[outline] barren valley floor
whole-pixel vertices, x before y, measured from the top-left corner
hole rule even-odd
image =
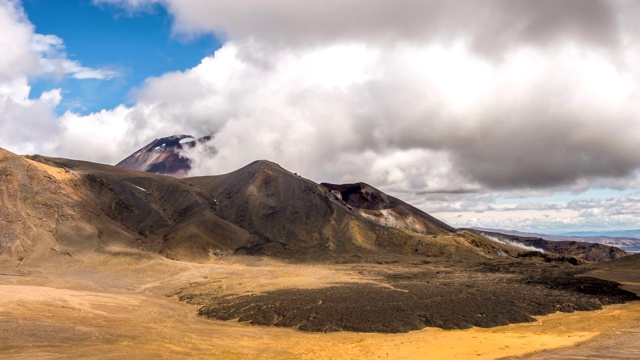
[[[169,358],[210,359],[497,359],[501,358],[548,359],[640,359],[640,302],[607,306],[602,310],[586,312],[560,313],[537,317],[538,321],[491,328],[474,328],[463,330],[444,330],[432,328],[397,334],[342,332],[312,333],[286,328],[258,326],[240,322],[208,320],[197,316],[198,307],[178,300],[173,294],[182,290],[215,283],[213,290],[230,294],[258,294],[277,289],[316,289],[343,283],[377,284],[378,280],[354,265],[290,264],[265,258],[229,256],[206,264],[179,262],[148,254],[92,254],[55,266],[2,268],[0,275],[0,359],[52,359],[83,358],[106,359],[148,359]],[[638,292],[638,281],[630,277],[626,284],[628,289]]]

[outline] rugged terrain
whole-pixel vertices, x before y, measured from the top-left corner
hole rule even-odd
[[[404,332],[430,327],[449,329],[464,329],[474,327],[493,327],[513,323],[534,321],[533,316],[548,314],[558,311],[569,312],[600,309],[604,305],[639,299],[634,295],[618,288],[618,283],[582,276],[572,276],[583,272],[568,264],[547,266],[543,263],[506,260],[495,263],[467,263],[423,260],[412,263],[380,260],[373,263],[367,262],[338,265],[337,269],[356,271],[367,281],[346,281],[317,289],[288,288],[256,293],[236,293],[232,296],[225,292],[217,280],[205,281],[182,289],[175,293],[182,300],[202,306],[198,313],[208,318],[224,320],[238,319],[252,324],[293,327],[306,331],[323,331]]]
[[[0,357],[4,359],[50,359],[54,358],[135,359],[177,358],[186,359],[355,359],[370,358],[409,359],[442,358],[475,359],[522,358],[623,359],[637,358],[640,341],[636,334],[640,326],[640,302],[612,305],[598,311],[559,313],[534,317],[535,321],[490,328],[474,328],[463,330],[445,330],[430,328],[399,334],[383,334],[348,332],[317,333],[301,332],[290,328],[257,326],[235,321],[212,321],[196,316],[199,307],[175,300],[177,288],[217,285],[209,290],[218,294],[260,294],[282,289],[320,289],[345,284],[369,284],[388,289],[388,281],[368,273],[374,268],[379,275],[386,266],[382,264],[318,264],[281,262],[266,257],[233,255],[215,259],[206,264],[174,261],[149,253],[113,248],[111,252],[84,254],[43,265],[27,263],[18,270],[3,263],[0,272]],[[631,291],[639,283],[638,272],[628,272],[627,264],[621,264],[619,269],[628,276],[625,288]],[[448,286],[454,286],[456,278],[454,267],[449,272]],[[593,268],[589,276],[599,276],[598,272],[606,269]],[[422,264],[423,270],[434,264]],[[393,273],[402,267],[395,265]]]
[[[197,357],[242,358],[311,358],[385,356],[392,358],[423,358],[421,351],[438,351],[443,356],[463,355],[493,358],[574,344],[606,331],[602,326],[590,331],[587,325],[568,330],[507,324],[534,322],[541,315],[563,312],[582,319],[580,310],[595,310],[593,320],[619,310],[626,314],[617,318],[617,326],[631,326],[638,318],[636,281],[635,255],[601,265],[583,264],[570,257],[540,255],[466,231],[458,231],[406,203],[385,194],[367,184],[321,185],[300,177],[269,161],[257,161],[231,173],[218,176],[180,179],[92,163],[38,156],[21,157],[0,149],[0,300],[0,354],[5,358],[105,357],[118,358]],[[430,329],[382,338],[369,332],[400,333],[426,328]],[[466,333],[440,333],[431,328],[468,329]],[[536,334],[536,342],[522,340],[521,332]],[[554,314],[550,319],[573,319]],[[477,338],[493,345],[484,348]],[[333,332],[337,334],[309,334],[308,332]],[[441,348],[449,340],[451,348]],[[497,326],[496,330],[477,330]]]
[[[539,237],[530,237],[518,235],[511,235],[502,233],[483,230],[471,229],[466,230],[482,236],[497,240],[504,243],[519,244],[534,250],[539,248],[539,251],[553,253],[561,256],[572,257],[590,262],[605,262],[621,258],[630,255],[625,251],[616,247],[593,242],[589,242],[569,240],[556,240],[552,241]]]
[[[549,241],[571,242],[580,243],[596,243],[604,245],[612,246],[630,253],[640,253],[640,231],[629,230],[627,231],[617,231],[603,232],[609,235],[598,235],[594,232],[583,232],[569,233],[566,235],[557,235],[533,233],[525,232],[514,230],[474,228],[474,230],[491,233],[495,233],[527,239],[543,239]]]
[[[516,256],[521,250],[466,232],[459,232],[426,215],[419,220],[428,225],[427,231],[418,233],[402,224],[383,226],[348,206],[325,187],[291,173],[268,161],[257,161],[229,174],[196,178],[179,179],[86,162],[37,156],[22,158],[6,152],[3,167],[6,179],[2,187],[11,198],[6,198],[5,219],[21,218],[6,224],[15,227],[18,222],[24,227],[6,232],[9,239],[0,251],[14,259],[27,258],[34,255],[27,244],[35,231],[45,232],[53,247],[70,254],[80,250],[97,249],[114,244],[160,253],[172,259],[191,261],[204,261],[216,254],[242,253],[267,255],[296,260],[347,257],[356,254],[387,252],[403,255],[407,254],[450,257],[454,255],[480,259],[503,255]],[[404,203],[396,209],[410,206]],[[45,221],[47,226],[36,226]]]

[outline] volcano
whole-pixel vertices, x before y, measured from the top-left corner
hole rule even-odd
[[[116,164],[117,167],[177,177],[186,177],[191,169],[191,161],[186,155],[182,154],[182,150],[196,147],[197,146],[204,146],[211,140],[211,136],[202,137],[197,139],[189,135],[174,135],[156,139]]]
[[[260,325],[291,327],[306,331],[406,332],[427,327],[454,328],[489,327],[536,320],[531,316],[561,311],[594,310],[604,306],[638,299],[637,295],[619,288],[616,278],[606,280],[584,276],[586,265],[572,257],[538,253],[452,227],[430,215],[367,184],[319,184],[299,176],[268,160],[258,160],[230,173],[213,176],[179,178],[88,162],[40,156],[20,156],[0,149],[0,277],[31,279],[32,283],[87,289],[113,289],[119,294],[131,290],[135,296],[150,296],[148,288],[198,306],[197,315],[208,319],[245,321]],[[10,291],[22,290],[9,283]]]
[[[246,253],[298,259],[338,256],[371,252],[449,256],[491,257],[499,253],[515,255],[520,251],[507,245],[498,244],[466,231],[460,232],[410,205],[376,191],[389,202],[380,208],[351,206],[335,194],[335,186],[321,185],[294,174],[269,161],[256,161],[236,171],[223,175],[180,179],[100,164],[39,156],[22,157],[3,151],[4,191],[12,198],[3,209],[5,245],[0,251],[16,259],[34,256],[33,246],[25,245],[40,234],[62,252],[69,253],[89,248],[97,250],[111,243],[124,243],[128,246],[159,253],[171,258],[190,261],[204,261],[213,253]],[[411,217],[407,221],[381,222],[383,218],[399,218],[406,215]]]

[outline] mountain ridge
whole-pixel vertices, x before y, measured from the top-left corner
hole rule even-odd
[[[21,208],[6,206],[6,219],[23,216],[27,208],[48,206],[58,210],[38,216],[48,222],[46,229],[52,247],[69,254],[84,249],[100,250],[112,244],[123,244],[131,248],[160,253],[170,258],[191,261],[206,261],[214,253],[237,253],[260,254],[302,260],[362,253],[383,252],[436,256],[457,256],[483,258],[507,254],[515,256],[521,251],[516,248],[496,243],[473,234],[440,227],[441,222],[431,222],[428,230],[421,233],[407,227],[382,225],[339,200],[328,188],[297,175],[269,161],[255,161],[233,172],[221,175],[180,179],[90,162],[40,156],[21,157],[4,151],[1,168],[21,178],[24,192],[20,193],[3,184],[5,192],[23,196],[10,202],[22,204]],[[403,202],[399,202],[401,210],[419,215],[423,213]],[[33,254],[28,249],[13,258],[26,258]],[[14,253],[4,245],[0,252]],[[432,218],[426,217],[420,220],[428,224]],[[31,193],[41,193],[37,200]],[[37,218],[23,221],[37,223]],[[34,238],[24,234],[23,238]]]
[[[346,184],[343,191],[355,196],[355,200],[331,190],[268,161],[255,161],[227,174],[183,179],[89,162],[39,156],[21,157],[8,152],[0,152],[0,263],[3,276],[40,279],[50,278],[50,283],[129,292],[137,297],[155,286],[156,296],[170,295],[199,307],[198,316],[212,319],[245,321],[260,325],[292,327],[304,331],[404,332],[428,327],[452,328],[489,327],[536,320],[532,316],[562,311],[591,310],[640,298],[620,288],[616,281],[581,276],[589,267],[575,258],[530,251],[463,230],[441,227],[426,214],[365,184]],[[425,227],[415,228],[413,222],[389,222],[389,214],[408,214]],[[301,268],[308,268],[307,275],[324,268],[324,274],[318,278],[297,274]]]
[[[511,236],[530,238],[540,238],[551,241],[560,241],[594,243],[610,246],[614,246],[631,253],[636,253],[640,252],[640,239],[629,237],[601,236],[570,236],[525,232],[514,230],[494,229],[486,228],[472,228],[481,231],[498,233]]]
[[[604,262],[619,259],[629,255],[626,251],[616,247],[593,242],[587,242],[571,240],[560,241],[556,240],[555,241],[547,240],[541,237],[516,235],[511,235],[493,231],[469,229],[468,230],[479,235],[501,242],[513,244],[521,244],[522,246],[533,250],[552,253],[562,256],[573,257],[590,262]]]

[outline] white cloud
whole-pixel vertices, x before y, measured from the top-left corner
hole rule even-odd
[[[60,147],[60,126],[54,110],[63,97],[60,89],[45,90],[38,99],[30,96],[31,89],[28,79],[39,76],[52,76],[56,77],[69,76],[80,79],[106,79],[115,75],[112,71],[83,67],[79,62],[67,59],[62,39],[53,35],[43,35],[35,33],[34,27],[28,20],[18,1],[0,0],[0,74],[0,146],[18,153],[48,152]]]
[[[457,200],[446,202],[442,201],[435,204],[434,215],[457,227],[479,227],[523,230],[524,231],[571,230],[632,229],[637,229],[637,220],[640,215],[640,198],[636,194],[608,198],[577,200],[549,203],[524,203],[516,205],[497,205],[484,211],[474,211],[474,208],[486,204],[486,199],[470,196],[464,196],[465,200]]]
[[[13,1],[2,0],[0,3],[0,48],[4,49],[0,55],[0,83],[13,80],[17,74],[24,74],[34,71],[38,64],[38,60],[36,54],[29,49],[33,34],[33,27],[28,21],[21,8]]]
[[[130,154],[129,150],[135,146],[136,142],[134,137],[130,137],[130,124],[125,121],[132,110],[123,106],[119,106],[111,111],[104,110],[89,116],[83,116],[69,112],[65,113],[59,120],[60,124],[60,130],[55,147],[50,151],[60,154],[73,154],[75,159],[84,159],[104,163],[112,163],[114,159],[121,159]]]
[[[95,69],[82,66],[78,61],[69,60],[66,56],[64,43],[62,39],[54,35],[33,34],[31,41],[31,48],[38,58],[39,67],[32,72],[39,75],[53,75],[58,77],[67,75],[77,79],[109,79],[117,75],[114,71],[103,69]]]
[[[14,78],[11,82],[0,82],[0,146],[9,150],[19,153],[30,153],[39,152],[49,144],[56,142],[55,135],[57,131],[56,120],[53,110],[61,100],[60,90],[56,89],[43,93],[39,99],[31,99],[27,98],[29,91],[26,76]]]
[[[278,47],[315,46],[333,42],[357,42],[394,44],[400,42],[416,42],[421,44],[465,38],[471,42],[473,48],[486,54],[498,53],[513,46],[546,44],[569,39],[584,42],[605,48],[618,41],[615,2],[595,0],[569,0],[559,3],[554,0],[539,0],[534,2],[525,0],[450,0],[446,1],[428,0],[327,0],[314,2],[290,0],[223,0],[211,1],[189,0],[93,0],[100,4],[116,4],[132,10],[148,8],[152,4],[163,4],[175,18],[175,31],[183,33],[216,33],[234,40],[252,39]]]
[[[47,146],[55,155],[114,163],[156,137],[185,133],[197,136],[213,134],[214,153],[193,151],[197,175],[228,172],[256,159],[267,158],[316,181],[342,182],[364,181],[438,214],[456,225],[523,228],[579,226],[607,220],[607,224],[628,224],[633,214],[598,210],[600,205],[592,205],[591,221],[578,210],[523,204],[512,214],[491,203],[497,191],[553,193],[559,189],[579,191],[595,186],[608,187],[638,186],[640,159],[635,153],[640,136],[639,67],[638,31],[624,14],[629,3],[591,0],[566,1],[474,0],[431,1],[415,0],[333,0],[313,2],[286,0],[224,0],[207,2],[191,0],[101,0],[95,2],[124,5],[133,10],[158,4],[166,7],[175,19],[174,30],[183,34],[216,33],[228,40],[223,47],[193,68],[148,79],[135,95],[136,104],[82,116],[70,112],[58,119],[56,138]],[[17,38],[2,39],[31,47],[18,54],[0,58],[0,76],[13,64],[20,64],[22,75],[0,83],[0,93],[23,110],[15,120],[38,110],[43,125],[56,123],[50,111],[60,99],[54,92],[29,101],[25,74],[43,73],[81,78],[109,78],[110,71],[88,69],[66,58],[61,38],[36,34],[18,9],[5,4],[4,17],[14,22]],[[35,143],[46,139],[27,133],[25,127],[18,137]],[[10,134],[16,128],[1,116],[0,121]]]
[[[476,56],[462,43],[426,46],[404,45],[390,49],[360,44],[334,44],[319,48],[281,51],[266,55],[267,63],[244,57],[242,50],[253,45],[229,41],[213,56],[206,58],[195,68],[150,79],[137,95],[137,104],[132,110],[129,121],[141,143],[161,134],[192,133],[196,136],[214,134],[215,156],[196,161],[202,166],[198,173],[215,173],[232,170],[257,158],[269,158],[314,179],[335,181],[360,177],[398,191],[478,190],[482,186],[492,188],[540,188],[573,185],[580,181],[607,183],[601,179],[631,177],[640,164],[635,152],[640,126],[634,119],[637,113],[635,79],[618,69],[607,58],[587,49],[576,50],[572,43],[559,50],[521,48],[507,55],[499,65]],[[345,76],[328,76],[339,72]]]

